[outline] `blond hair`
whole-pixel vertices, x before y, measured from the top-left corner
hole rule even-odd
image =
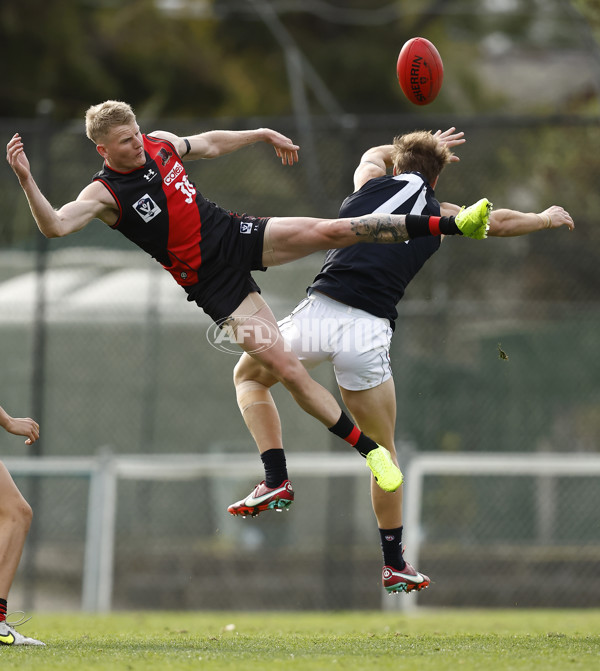
[[[124,102],[112,100],[109,100],[102,103],[90,107],[87,111],[85,117],[86,133],[87,137],[95,143],[99,144],[104,140],[111,129],[116,126],[127,125],[135,122],[136,118],[133,110],[130,105]]]
[[[450,160],[452,153],[449,148],[439,143],[430,131],[416,131],[394,138],[393,146],[392,161],[397,174],[405,172],[417,171],[423,175],[429,184],[433,184],[445,166]]]

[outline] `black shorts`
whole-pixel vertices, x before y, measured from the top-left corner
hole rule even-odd
[[[250,272],[256,270],[265,271],[266,267],[262,265],[263,246],[265,230],[269,218],[259,218],[246,215],[232,214],[230,221],[220,240],[218,251],[209,258],[204,259],[198,273],[199,283],[188,287],[183,287],[188,295],[188,301],[196,302],[216,323],[228,318],[250,292],[260,293],[260,289],[252,277]]]

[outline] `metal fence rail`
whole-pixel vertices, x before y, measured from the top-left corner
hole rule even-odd
[[[117,549],[117,520],[122,511],[118,495],[119,484],[126,481],[182,483],[188,481],[253,478],[257,471],[256,456],[218,454],[200,455],[179,454],[171,455],[115,455],[105,452],[93,458],[76,457],[10,458],[4,462],[14,476],[89,478],[89,486],[84,556],[82,570],[81,608],[86,611],[107,612],[113,607],[115,564]],[[512,476],[542,478],[550,477],[600,479],[600,457],[596,455],[517,454],[507,455],[483,454],[461,454],[445,455],[421,453],[413,456],[404,468],[406,477],[405,516],[405,539],[412,563],[418,563],[422,557],[424,513],[430,494],[427,487],[428,477],[435,475],[465,476],[472,478]],[[366,478],[365,463],[354,454],[305,454],[290,454],[288,461],[290,472],[299,478],[309,476],[318,486],[339,478]],[[418,597],[395,599],[382,598],[381,607],[388,609],[408,609],[427,604],[429,593]],[[575,573],[569,580],[591,584],[594,576]],[[429,592],[444,590],[443,580],[438,579]],[[232,561],[238,550],[234,548],[231,554],[222,555],[222,562]],[[476,540],[471,545],[471,552],[476,545],[486,546],[486,540]],[[522,516],[536,515],[540,512],[522,509]],[[581,512],[574,506],[568,513],[576,517]],[[591,503],[582,497],[579,502],[582,509]],[[286,578],[293,584],[291,569]],[[222,509],[219,514],[223,517],[228,514]],[[554,590],[550,581],[546,589]],[[286,523],[293,519],[285,516]]]

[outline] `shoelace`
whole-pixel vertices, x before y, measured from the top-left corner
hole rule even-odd
[[[20,626],[32,619],[32,616],[26,617],[24,611],[13,611],[7,614],[6,624],[10,627],[15,627]],[[17,621],[13,622],[8,622],[8,618],[13,615],[16,615],[21,613],[22,617]]]

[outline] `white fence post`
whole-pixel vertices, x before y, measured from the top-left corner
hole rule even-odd
[[[107,612],[111,610],[113,581],[117,482],[113,456],[108,448],[103,448],[99,453],[96,470],[92,471],[88,501],[87,531],[84,561],[82,599],[82,610],[94,612]]]

